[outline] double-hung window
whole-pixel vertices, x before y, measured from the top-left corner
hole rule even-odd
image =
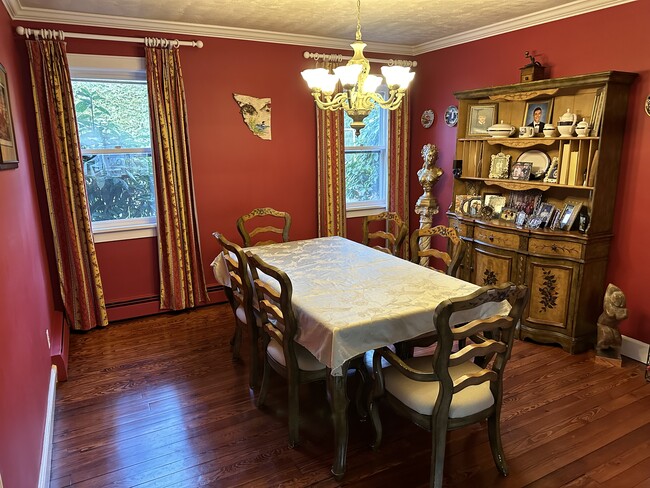
[[[388,119],[387,110],[376,106],[364,120],[366,125],[357,136],[350,126],[352,120],[346,113],[344,125],[345,155],[346,212],[348,217],[370,215],[387,210],[388,167],[387,163]]]
[[[89,208],[95,242],[154,236],[156,231],[156,207],[146,75],[143,58],[130,58],[110,56],[93,56],[69,54],[69,61]]]

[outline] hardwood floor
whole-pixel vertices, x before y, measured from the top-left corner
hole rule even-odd
[[[229,347],[234,322],[229,305],[216,305],[189,312],[162,315],[129,321],[71,337],[69,380],[58,385],[55,418],[51,487],[196,487],[200,486],[321,487],[419,487],[428,485],[430,460],[430,434],[395,416],[388,408],[381,409],[385,440],[377,453],[370,450],[371,426],[359,420],[352,401],[350,409],[350,436],[347,474],[339,484],[330,476],[333,452],[333,437],[324,383],[305,385],[301,391],[301,444],[293,450],[287,446],[286,390],[276,374],[264,410],[254,407],[254,395],[248,388],[248,361],[232,362]],[[650,487],[650,385],[645,382],[642,364],[627,360],[621,369],[595,365],[592,354],[568,355],[559,348],[517,341],[506,374],[501,433],[511,474],[501,478],[492,461],[484,424],[449,433],[444,481],[450,487]],[[350,388],[356,387],[356,378],[350,378]]]

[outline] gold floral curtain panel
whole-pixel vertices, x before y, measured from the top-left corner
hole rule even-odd
[[[400,216],[408,229],[410,209],[409,196],[409,175],[410,123],[409,96],[407,91],[398,109],[390,112],[389,117],[389,139],[388,172],[389,181],[388,194],[388,211],[395,212]],[[405,244],[402,248],[402,257],[408,258],[409,246]]]
[[[65,46],[61,41],[31,40],[27,41],[38,134],[40,155],[46,191],[62,298],[66,315],[73,329],[84,330],[108,324],[102,287],[92,234],[76,120],[74,103]]]
[[[178,48],[145,47],[152,134],[152,147],[155,169],[158,212],[158,243],[161,309],[180,310],[197,306],[208,302],[207,292],[202,264],[196,217],[191,169],[185,93]]]
[[[317,109],[317,142],[318,174],[318,214],[319,236],[337,236],[346,237],[346,206],[344,140],[344,119],[343,112],[339,110],[335,111]]]

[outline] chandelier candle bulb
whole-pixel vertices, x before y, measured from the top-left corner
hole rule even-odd
[[[328,69],[320,68],[304,70],[301,74],[307,83],[318,108],[322,110],[344,110],[354,120],[350,125],[358,136],[365,125],[364,120],[376,105],[388,110],[394,110],[399,107],[407,89],[415,74],[411,72],[409,66],[384,66],[381,70],[386,82],[389,92],[387,100],[377,90],[382,82],[382,77],[370,74],[370,61],[363,55],[363,50],[367,45],[362,41],[360,19],[360,0],[357,0],[357,25],[355,41],[351,45],[354,53],[345,66],[340,66],[334,69],[334,74],[330,74]],[[342,91],[336,93],[336,85],[340,81]],[[312,57],[312,53],[304,53],[306,58]],[[313,54],[317,60],[321,55]]]

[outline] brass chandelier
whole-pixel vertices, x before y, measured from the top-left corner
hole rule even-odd
[[[335,68],[333,74],[324,68],[307,69],[301,73],[308,85],[318,107],[323,110],[345,110],[352,120],[351,126],[355,131],[357,136],[365,126],[364,119],[372,110],[376,104],[385,109],[394,110],[398,108],[410,83],[414,77],[415,73],[410,71],[410,67],[398,66],[382,66],[381,71],[385,79],[389,92],[388,99],[384,98],[377,90],[382,82],[382,77],[370,74],[370,64],[363,54],[363,50],[367,46],[362,40],[360,18],[360,0],[357,0],[357,24],[355,40],[350,45],[355,53],[346,65]],[[343,91],[335,93],[339,80]]]

